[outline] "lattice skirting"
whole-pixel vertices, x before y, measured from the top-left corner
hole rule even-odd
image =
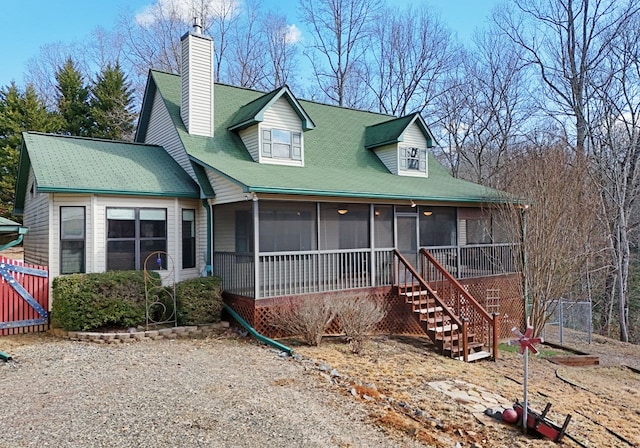
[[[460,281],[463,285],[467,286],[469,293],[490,313],[497,312],[500,318],[499,337],[501,340],[514,338],[511,329],[515,326],[523,331],[525,324],[525,313],[522,286],[519,274],[506,275],[464,279]]]
[[[225,301],[232,308],[260,333],[268,337],[275,338],[291,336],[274,327],[270,324],[271,314],[276,306],[292,303],[305,297],[322,297],[328,295],[342,299],[347,300],[357,297],[367,297],[385,301],[389,303],[388,313],[378,326],[377,332],[383,334],[397,334],[426,335],[425,331],[412,311],[411,305],[405,303],[403,299],[394,294],[391,287],[379,287],[345,291],[281,297],[258,300],[226,293],[222,294]],[[460,282],[467,286],[469,291],[478,302],[486,307],[489,303],[500,316],[500,325],[499,338],[504,339],[512,337],[511,329],[514,325],[522,329],[524,320],[524,311],[519,275],[509,275],[467,279]],[[328,330],[328,334],[339,334],[339,326],[336,321]],[[492,302],[487,302],[489,297]]]

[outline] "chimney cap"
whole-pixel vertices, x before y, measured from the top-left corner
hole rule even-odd
[[[200,17],[196,16],[193,19],[193,31],[197,34],[201,34],[202,32],[202,26]]]

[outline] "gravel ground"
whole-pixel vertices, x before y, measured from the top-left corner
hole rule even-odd
[[[228,339],[169,340],[115,345],[102,345],[40,337],[33,343],[6,345],[7,339],[0,339],[0,350],[10,350],[15,360],[0,364],[0,447],[290,447],[415,447],[424,445],[394,433],[387,434],[368,419],[364,404],[322,379],[318,371],[307,363],[279,356],[275,351],[243,341]]]

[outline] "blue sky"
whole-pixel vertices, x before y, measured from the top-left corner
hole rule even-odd
[[[0,26],[0,87],[6,86],[13,80],[21,85],[27,61],[38,54],[39,50],[43,45],[57,42],[70,43],[84,40],[90,36],[92,30],[99,26],[109,30],[115,26],[118,15],[122,13],[135,14],[154,1],[150,0],[0,0],[0,8],[2,15]],[[433,10],[440,13],[443,22],[456,33],[463,41],[469,38],[474,29],[484,25],[492,9],[501,0],[418,0],[431,6]],[[266,8],[276,4],[281,10],[288,9],[285,5],[298,3],[293,0],[262,0]],[[388,0],[388,4],[397,4],[399,0]]]

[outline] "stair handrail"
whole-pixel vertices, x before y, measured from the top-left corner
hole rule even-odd
[[[463,286],[448,270],[443,267],[427,249],[421,247],[420,254],[428,259],[428,260],[443,276],[455,289],[459,293],[465,298],[467,302],[471,304],[476,312],[489,324],[493,334],[493,345],[492,347],[494,360],[497,359],[498,349],[498,335],[499,331],[497,323],[497,317],[494,313],[492,317],[484,308]]]
[[[468,362],[468,341],[466,337],[467,329],[467,323],[465,319],[461,319],[449,306],[445,304],[436,291],[432,289],[424,279],[397,249],[393,249],[394,254],[398,259],[420,284],[420,287],[426,289],[433,298],[438,306],[442,308],[445,314],[455,323],[465,336],[462,340],[462,349],[465,362]],[[394,281],[399,287],[400,285],[397,273],[396,273]]]

